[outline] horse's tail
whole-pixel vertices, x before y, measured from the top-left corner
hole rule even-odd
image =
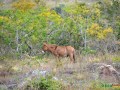
[[[74,64],[76,62],[75,57],[75,50],[73,54]]]

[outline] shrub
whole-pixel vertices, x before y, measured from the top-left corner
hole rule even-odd
[[[113,87],[112,84],[108,83],[101,82],[97,81],[95,81],[91,83],[87,90],[120,90],[118,89]]]
[[[95,54],[96,52],[97,51],[93,50],[89,47],[87,47],[87,48],[82,50],[82,54],[86,55],[87,54]]]
[[[115,62],[120,62],[120,56],[116,56],[118,57],[115,57],[111,60]]]
[[[55,80],[51,77],[49,76],[47,77],[40,77],[38,80],[38,78],[33,80],[33,81],[30,82],[30,85],[29,83],[25,89],[26,90],[32,89],[35,90],[63,90],[63,86],[61,82]]]

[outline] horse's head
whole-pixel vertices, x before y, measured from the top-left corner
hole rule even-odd
[[[48,49],[48,47],[46,43],[44,43],[42,49],[44,50],[42,51],[47,51]]]
[[[44,43],[43,44],[43,48],[42,46],[43,52],[42,50],[43,54],[45,51],[54,52],[57,47],[57,45],[50,44]]]

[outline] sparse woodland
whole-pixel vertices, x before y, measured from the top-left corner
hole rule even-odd
[[[107,83],[100,85],[99,81],[100,82],[105,80],[98,79],[96,75],[99,73],[97,68],[103,64],[107,64],[111,65],[116,69],[115,74],[116,76],[120,71],[120,0],[0,0],[0,89],[10,90],[9,89],[10,84],[14,90],[16,88],[22,90],[120,90],[117,88],[110,87],[111,83]],[[74,64],[69,63],[69,58],[61,58],[62,65],[59,66],[58,67],[55,56],[49,53],[43,54],[42,51],[42,47],[44,42],[52,44],[56,44],[61,46],[70,45],[74,47],[76,51],[76,63]],[[39,70],[49,71],[50,73],[46,78],[42,77],[38,80],[35,78],[25,85],[21,87],[20,80],[24,81],[24,78],[31,79],[34,77],[30,76],[23,77],[23,75],[23,74],[34,71],[37,69]],[[118,83],[120,84],[119,75],[114,77],[118,79]],[[55,77],[59,80],[55,81],[51,78]],[[112,84],[117,81],[111,79]],[[16,86],[12,86],[14,82]],[[18,78],[19,77],[18,81],[14,78]],[[12,81],[8,83],[12,78]]]

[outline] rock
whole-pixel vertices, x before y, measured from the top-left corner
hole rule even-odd
[[[107,83],[112,83],[112,84],[116,83],[120,83],[120,81],[119,72],[111,65],[104,64],[100,66],[99,66],[98,70],[99,68],[99,79],[101,79],[101,80],[106,82]]]

